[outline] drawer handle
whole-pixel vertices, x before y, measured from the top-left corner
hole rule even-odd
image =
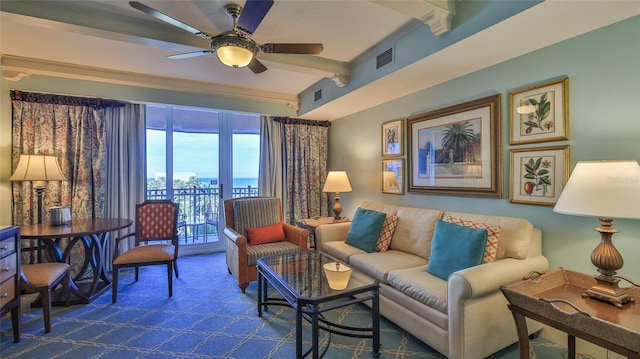
[[[9,272],[10,268],[8,267],[6,267],[1,269],[3,270],[1,271],[5,272]]]
[[[2,250],[7,250],[8,249],[8,245],[2,245],[0,248]]]
[[[7,298],[8,297],[8,293],[3,293],[5,294],[2,294],[1,298]]]

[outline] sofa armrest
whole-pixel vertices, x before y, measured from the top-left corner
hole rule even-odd
[[[246,247],[247,243],[247,241],[246,237],[240,234],[234,230],[230,228],[226,227],[228,228],[224,228],[223,233],[228,240],[233,244],[238,247]]]
[[[284,223],[284,228],[285,236],[289,242],[293,243],[300,247],[300,251],[306,251],[307,249],[309,233],[308,230],[286,223]]]
[[[351,222],[344,222],[317,226],[315,230],[316,250],[321,251],[323,243],[333,241],[346,241],[347,235],[350,228]]]
[[[521,280],[533,271],[538,271],[542,272],[547,271],[549,264],[548,260],[543,256],[537,256],[521,260],[512,258],[506,258],[492,262],[458,271],[454,273],[449,277],[448,284],[448,294],[450,309],[455,301],[464,301],[465,299],[482,296],[500,290],[501,286],[506,285]]]

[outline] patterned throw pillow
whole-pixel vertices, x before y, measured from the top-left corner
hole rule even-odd
[[[394,231],[397,225],[398,220],[398,216],[392,215],[387,215],[384,223],[379,237],[376,246],[375,251],[379,252],[383,252],[387,250],[390,246]]]
[[[487,263],[494,262],[496,258],[498,244],[500,232],[501,227],[496,225],[490,225],[482,223],[478,223],[470,220],[465,220],[447,215],[442,219],[445,221],[471,228],[478,229],[483,229],[487,230],[488,234],[485,250],[482,263]]]

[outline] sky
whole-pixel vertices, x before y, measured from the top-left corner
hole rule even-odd
[[[218,148],[219,142],[217,134],[207,134],[174,132],[174,173],[194,173],[199,178],[218,178]],[[233,164],[234,178],[258,178],[259,148],[259,135],[252,135],[234,134],[233,139],[234,160]],[[165,131],[147,130],[147,171],[148,177],[154,177],[156,173],[165,173]]]

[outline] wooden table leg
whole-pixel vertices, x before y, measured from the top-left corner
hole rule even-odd
[[[512,313],[516,326],[519,344],[520,359],[529,359],[529,352],[530,346],[527,329],[526,320],[524,316],[520,314],[515,312],[510,305],[508,306]]]
[[[575,336],[571,335],[568,335],[568,359],[575,359],[576,355],[576,343]]]

